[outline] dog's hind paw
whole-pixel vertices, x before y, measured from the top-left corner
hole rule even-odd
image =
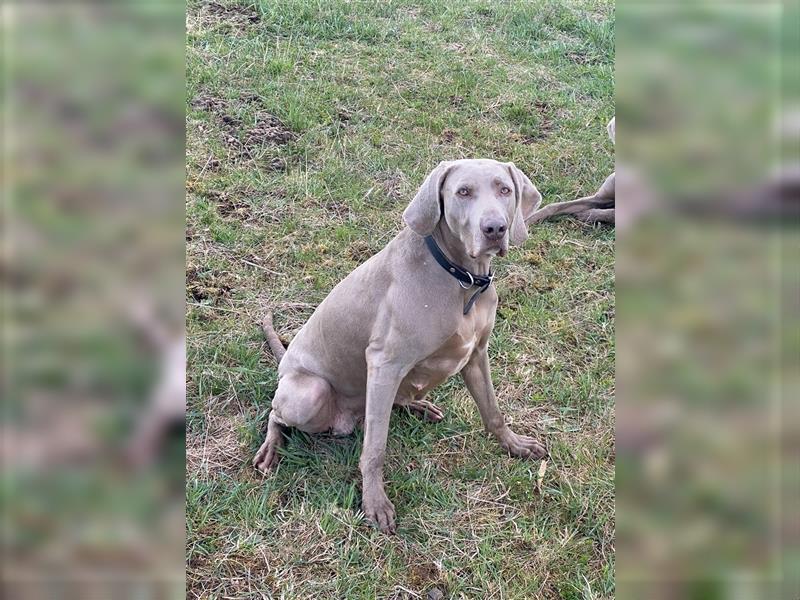
[[[279,435],[277,439],[272,439],[268,436],[257,452],[252,462],[253,466],[262,473],[266,473],[275,469],[280,461],[280,455],[279,450],[282,444],[282,440]]]
[[[419,417],[434,423],[442,421],[444,417],[444,413],[443,410],[433,403],[426,400],[415,400],[405,405],[408,409]]]

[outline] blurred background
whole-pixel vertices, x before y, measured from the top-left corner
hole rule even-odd
[[[798,598],[800,565],[797,491],[799,481],[798,360],[800,356],[800,297],[798,293],[798,218],[800,214],[798,66],[797,59],[798,12],[792,4],[761,2],[720,3],[714,2],[635,3],[622,0],[617,6],[617,167],[620,192],[617,245],[617,475],[618,593],[620,598]]]
[[[799,16],[796,3],[698,1],[652,4],[621,1],[617,5],[618,203],[618,414],[617,443],[618,593],[620,598],[800,598],[800,519],[798,515],[800,436],[800,297],[799,242],[800,76],[797,69]],[[108,4],[2,5],[3,204],[1,265],[3,310],[1,492],[3,597],[113,597],[154,592],[164,597],[183,597],[183,343],[184,5],[178,2]]]
[[[3,377],[2,434],[2,598],[127,598],[134,592],[145,597],[183,597],[184,499],[183,221],[184,143],[184,7],[182,3],[8,3],[2,5],[3,198],[2,237]]]

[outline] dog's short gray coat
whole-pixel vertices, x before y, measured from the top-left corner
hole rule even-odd
[[[525,222],[540,204],[541,196],[529,179],[512,164],[488,160],[460,160],[441,163],[430,173],[403,215],[407,227],[374,256],[352,272],[331,291],[291,342],[279,364],[279,383],[273,402],[266,438],[252,462],[263,472],[277,465],[282,437],[281,428],[289,425],[310,433],[329,431],[347,435],[363,418],[365,433],[360,463],[363,480],[363,507],[366,517],[387,533],[395,531],[395,511],[385,492],[382,472],[392,406],[403,405],[438,421],[443,413],[424,398],[428,392],[453,374],[460,373],[476,403],[485,426],[513,456],[539,458],[545,454],[545,448],[537,439],[512,433],[499,410],[492,385],[487,348],[494,322],[498,298],[493,285],[481,295],[467,315],[462,314],[465,303],[476,289],[465,289],[434,260],[423,239],[431,234],[451,260],[478,274],[488,273],[493,255],[507,253],[509,243],[520,244],[527,238]]]

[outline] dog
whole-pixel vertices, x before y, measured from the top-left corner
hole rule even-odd
[[[499,408],[492,385],[488,347],[498,302],[490,267],[493,257],[506,255],[511,245],[521,245],[527,238],[526,221],[541,203],[541,195],[527,176],[513,164],[484,159],[467,159],[442,162],[429,174],[402,215],[407,226],[381,250],[334,287],[285,350],[268,319],[264,326],[269,344],[279,363],[279,380],[269,416],[266,436],[252,463],[263,473],[278,465],[285,427],[294,427],[308,433],[350,434],[362,419],[365,433],[359,465],[362,476],[362,506],[367,519],[385,533],[396,532],[395,510],[384,489],[383,467],[392,406],[404,406],[436,422],[444,413],[425,398],[429,391],[459,372],[479,410],[484,425],[506,451],[515,457],[537,459],[546,456],[545,445],[534,437],[517,434],[509,428]]]

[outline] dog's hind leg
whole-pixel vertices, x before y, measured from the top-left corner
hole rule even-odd
[[[579,220],[589,224],[593,224],[599,222],[611,224],[615,224],[615,208],[609,208],[607,209],[590,209],[576,214],[575,217]]]
[[[327,431],[334,426],[336,414],[336,405],[331,387],[322,377],[300,372],[287,374],[281,379],[273,401],[272,409],[270,413],[265,440],[254,457],[253,464],[259,471],[267,471],[277,466],[280,458],[279,451],[284,442],[282,433],[283,427],[295,427],[307,433],[318,433]]]
[[[267,433],[263,443],[257,452],[252,462],[255,468],[262,472],[266,472],[275,468],[280,460],[279,450],[284,445],[283,432],[283,427],[277,420],[274,411],[271,411],[268,421]]]

